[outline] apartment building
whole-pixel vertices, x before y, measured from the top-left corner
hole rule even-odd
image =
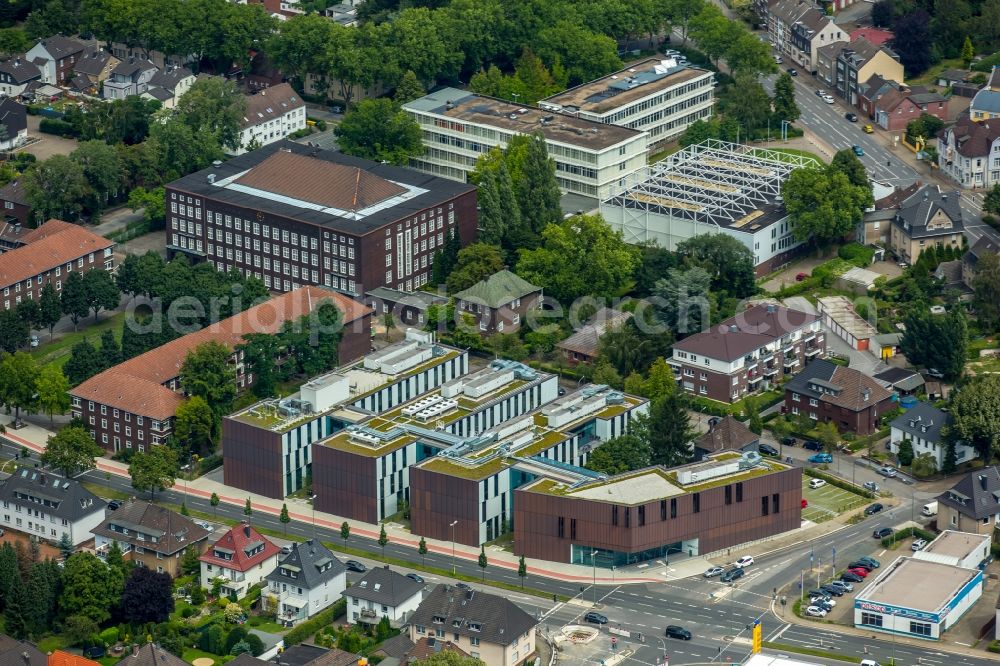
[[[880,417],[895,407],[893,394],[871,377],[855,369],[839,366],[823,359],[817,359],[809,363],[805,369],[784,385],[786,413],[805,416],[818,422],[833,422],[841,432],[852,432],[858,435],[868,435],[878,430]]]
[[[246,110],[242,119],[240,133],[240,146],[232,154],[241,155],[258,147],[265,146],[283,140],[293,133],[306,128],[306,109],[305,102],[289,84],[284,83],[271,87],[265,88],[254,94],[246,96]]]
[[[883,80],[902,83],[904,79],[904,71],[898,55],[886,47],[873,44],[862,36],[851,42],[842,42],[821,48],[819,52],[818,65],[818,77],[851,106],[861,106],[868,83],[872,76],[879,75]]]
[[[964,188],[989,188],[1000,183],[1000,119],[989,119],[978,122],[972,121],[968,115],[962,115],[954,125],[943,130],[939,135],[939,159],[938,164],[942,171]]]
[[[57,474],[37,469],[19,468],[0,483],[0,527],[50,542],[58,542],[66,536],[75,547],[91,539],[91,530],[99,524],[104,516],[106,503],[76,481],[65,478]]]
[[[403,109],[420,125],[426,150],[423,155],[411,159],[412,168],[465,183],[481,155],[498,146],[504,148],[513,136],[540,132],[545,140],[548,153],[555,163],[557,180],[562,192],[602,198],[626,175],[646,164],[648,153],[648,132],[586,119],[563,113],[478,95],[454,88],[445,88],[403,105]]]
[[[99,557],[105,558],[113,544],[117,544],[127,561],[134,561],[152,570],[177,576],[181,573],[180,560],[186,549],[191,548],[200,553],[206,546],[210,532],[197,524],[190,518],[151,503],[133,498],[108,515],[92,530],[95,540],[95,549]]]
[[[199,558],[200,564],[200,583],[202,587],[211,590],[217,581],[221,582],[220,593],[223,596],[235,595],[237,599],[244,597],[252,586],[263,582],[276,567],[280,551],[279,547],[262,535],[247,522],[233,526],[213,544],[209,546]]]
[[[617,125],[647,132],[650,147],[672,140],[684,132],[695,121],[709,118],[713,114],[715,81],[713,72],[679,64],[676,58],[649,58],[612,74],[580,85],[542,100],[538,105],[542,110],[558,112],[597,122]]]
[[[361,355],[370,348],[371,311],[363,305],[334,292],[315,287],[303,287],[246,310],[239,314],[208,326],[200,331],[183,336],[93,376],[70,390],[73,417],[83,419],[93,438],[104,448],[114,452],[132,449],[142,452],[149,446],[165,443],[172,432],[176,410],[184,400],[179,374],[181,366],[188,353],[200,344],[210,341],[218,342],[232,349],[249,333],[276,334],[286,321],[295,320],[310,313],[321,303],[332,302],[341,310],[344,328],[338,352],[341,359],[350,360]],[[241,353],[233,353],[239,388],[252,384],[253,376],[244,372]]]
[[[24,299],[38,299],[45,284],[51,284],[59,292],[63,282],[73,270],[84,272],[94,269],[112,271],[113,267],[113,256],[114,242],[97,235],[81,226],[52,219],[40,227],[25,234],[22,247],[0,254],[0,286],[4,310],[13,308]]]
[[[767,22],[769,37],[776,50],[791,59],[794,63],[811,72],[816,70],[819,49],[835,43],[847,41],[848,35],[832,18],[810,3],[804,3],[799,0],[779,0],[769,5],[767,13]]]
[[[464,245],[475,241],[477,230],[476,188],[396,167],[284,140],[217,164],[166,185],[169,253],[184,254],[194,261],[209,261],[219,270],[235,270],[260,278],[274,291],[289,291],[301,285],[321,285],[356,298],[380,285],[410,292],[430,281],[434,255],[451,233],[457,233]]]
[[[29,49],[24,56],[25,60],[34,63],[41,70],[41,82],[52,85],[66,86],[73,77],[75,65],[83,57],[86,47],[82,42],[59,35],[55,35],[41,40]]]
[[[672,358],[668,360],[675,372],[680,386],[688,393],[723,402],[735,402],[750,393],[775,386],[782,377],[799,372],[807,362],[825,351],[825,335],[818,316],[776,305],[761,304],[753,306],[729,319],[675,343]]]

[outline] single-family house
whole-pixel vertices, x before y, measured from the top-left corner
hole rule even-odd
[[[263,90],[246,97],[246,108],[240,130],[239,147],[233,154],[240,155],[255,148],[265,146],[288,137],[289,135],[306,127],[306,112],[305,103],[294,89],[286,82]]]
[[[164,108],[174,108],[179,100],[195,83],[196,78],[192,72],[185,67],[175,67],[171,66],[164,70],[158,70],[149,80],[147,89],[142,96],[160,101]]]
[[[1000,244],[993,240],[988,236],[984,234],[974,243],[970,249],[963,254],[962,259],[962,279],[967,288],[972,289],[974,280],[978,270],[978,264],[981,259],[988,255],[996,255],[1000,250]]]
[[[29,83],[41,80],[41,71],[39,67],[22,56],[15,56],[4,60],[0,60],[0,94],[12,97],[16,97],[22,94]]]
[[[904,188],[897,187],[889,194],[875,201],[872,208],[864,212],[862,222],[858,223],[856,238],[857,242],[866,245],[878,245],[887,246],[889,241],[889,232],[892,220],[896,214],[899,204],[922,186],[922,182],[918,181]]]
[[[597,358],[600,338],[609,330],[626,324],[632,317],[632,313],[623,312],[612,308],[602,307],[580,328],[567,338],[557,343],[556,347],[570,364],[587,363],[593,362]]]
[[[701,460],[710,455],[727,450],[745,452],[756,451],[760,443],[760,436],[754,433],[743,423],[731,415],[720,418],[713,418],[709,423],[709,430],[694,440],[693,445],[696,459]]]
[[[59,35],[55,35],[38,41],[24,56],[26,60],[36,65],[41,70],[41,81],[47,84],[61,86],[67,85],[72,78],[76,63],[82,57],[86,47],[82,42]]]
[[[74,67],[75,78],[82,77],[89,85],[91,92],[96,92],[99,86],[110,77],[112,72],[121,62],[116,56],[102,49],[89,48],[76,63]]]
[[[278,547],[252,527],[247,521],[234,526],[200,556],[201,568],[200,582],[203,587],[211,589],[217,580],[221,581],[221,594],[228,596],[235,594],[236,598],[242,598],[251,586],[261,582],[275,569],[280,551]]]
[[[948,108],[947,100],[941,95],[922,86],[905,86],[895,81],[885,79],[878,75],[872,75],[859,90],[858,107],[882,129],[897,132],[904,131],[908,123],[926,113],[943,121],[947,120]]]
[[[894,406],[892,393],[871,377],[855,369],[837,365],[823,359],[817,359],[808,364],[802,371],[785,384],[785,411],[795,416],[804,416],[818,422],[833,422],[841,432],[852,432],[859,435],[867,435],[876,431],[881,417]]]
[[[504,269],[494,274],[466,289],[455,294],[456,312],[471,314],[477,322],[478,330],[481,335],[490,335],[494,333],[507,333],[515,331],[519,328],[523,319],[530,311],[541,307],[542,288],[532,284],[508,270]]]
[[[970,117],[973,121],[977,121],[1000,117],[1000,67],[993,67],[986,85],[977,92],[970,103],[969,112]]]
[[[309,539],[304,542],[293,544],[289,553],[284,555],[272,572],[266,576],[267,589],[263,597],[266,609],[274,611],[278,620],[288,626],[309,618],[339,600],[346,586],[346,567],[335,555],[318,540]]]
[[[102,94],[104,99],[123,99],[132,95],[140,95],[147,91],[151,79],[157,73],[158,69],[150,60],[141,60],[133,58],[119,63],[112,69],[110,77],[104,82]]]
[[[941,470],[945,461],[947,446],[943,436],[943,428],[951,423],[951,415],[926,402],[919,402],[891,422],[891,430],[889,448],[892,453],[898,455],[901,443],[905,440],[910,441],[914,456],[929,453],[934,457],[936,469]],[[979,457],[977,451],[972,447],[963,443],[956,443],[955,448],[955,463],[967,462]]]
[[[201,553],[211,533],[188,517],[146,501],[132,500],[123,504],[116,510],[110,513],[91,531],[95,537],[95,548],[99,557],[105,557],[113,544],[117,544],[127,560],[135,561],[150,569],[176,576],[180,573],[180,561],[184,551],[190,547]]]
[[[938,136],[938,164],[942,173],[946,174],[964,188],[990,188],[996,184],[1000,184],[1000,117],[975,122],[968,115],[962,114],[955,124],[942,130]]]
[[[113,666],[188,666],[186,662],[174,654],[154,643],[150,642],[143,645],[134,644],[130,652]]]
[[[915,263],[923,251],[931,247],[942,248],[949,247],[957,249],[962,246],[964,230],[960,205],[960,191],[944,191],[937,185],[924,185],[924,186],[901,203],[891,223],[889,247],[893,254],[901,260],[908,263]]]
[[[0,633],[0,666],[48,666],[48,659],[45,653],[41,652],[36,645],[25,640],[18,640]]]
[[[82,656],[69,653],[62,650],[56,650],[48,654],[47,666],[101,666],[100,662],[89,659]]]
[[[950,488],[937,497],[938,502],[937,529],[942,530],[948,529],[993,536],[995,527],[1000,525],[1000,466],[992,466],[969,472]]]
[[[48,471],[24,467],[16,470],[0,483],[0,527],[51,542],[59,542],[66,536],[73,545],[77,546],[91,539],[91,530],[103,520],[106,503],[76,481]]]
[[[11,97],[2,97],[0,101],[0,150],[10,151],[26,143],[28,137],[27,126],[27,114],[26,107]]]
[[[375,313],[376,322],[386,323],[390,321],[395,324],[423,328],[428,321],[430,307],[447,305],[449,299],[445,296],[426,291],[409,292],[386,287],[378,287],[365,293],[365,302]]]
[[[361,579],[344,591],[343,595],[347,602],[347,620],[349,624],[377,624],[386,616],[394,627],[405,623],[409,616],[420,604],[424,585],[385,566],[369,569]]]

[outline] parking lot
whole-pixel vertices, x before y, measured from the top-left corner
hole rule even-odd
[[[864,505],[867,500],[859,495],[834,486],[828,483],[819,488],[808,488],[811,477],[803,476],[803,498],[807,500],[808,506],[801,511],[804,519],[817,523],[829,520],[841,513]]]

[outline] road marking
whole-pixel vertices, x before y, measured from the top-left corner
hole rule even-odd
[[[882,550],[879,554],[880,557],[884,555],[887,551],[886,550]]]
[[[955,644],[960,645],[967,647],[973,647],[969,644],[958,642],[956,640]]]

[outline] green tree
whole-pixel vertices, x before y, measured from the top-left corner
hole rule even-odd
[[[1000,256],[994,253],[984,253],[976,261],[976,271],[972,281],[973,295],[973,303],[979,325],[983,330],[992,332],[1000,328]]]
[[[60,553],[64,560],[69,558],[75,552],[75,547],[73,544],[68,532],[63,532],[62,536],[59,541],[58,546]]]
[[[938,370],[949,380],[954,380],[961,375],[967,358],[968,338],[967,322],[961,308],[953,308],[947,315],[935,315],[930,313],[926,307],[915,307],[910,309],[904,318],[905,329],[900,345],[910,363]]]
[[[83,274],[76,270],[68,275],[62,288],[61,301],[62,312],[70,317],[74,325],[74,331],[77,331],[78,321],[89,314],[90,309],[87,285]]]
[[[253,515],[253,510],[251,500],[249,495],[246,500],[245,505],[243,511],[244,515],[249,518]]]
[[[794,123],[800,117],[801,113],[795,101],[795,91],[794,84],[791,77],[787,72],[783,72],[776,80],[774,86],[774,95],[773,102],[774,114],[776,121],[786,120]]]
[[[677,247],[677,252],[688,261],[706,270],[711,277],[711,290],[716,291],[725,291],[738,299],[753,295],[756,291],[756,280],[753,254],[743,243],[731,236],[719,233],[698,235],[681,242]]]
[[[69,382],[61,370],[55,366],[47,365],[41,369],[36,381],[37,401],[42,410],[50,415],[50,423],[54,423],[54,414],[65,414],[70,405],[70,399],[68,394]]]
[[[520,213],[515,196],[514,187],[504,160],[500,159],[498,167],[486,170],[478,179],[477,201],[479,205],[479,239],[482,243],[509,249],[521,228]]]
[[[731,72],[735,75],[743,75],[758,76],[775,72],[777,68],[771,52],[771,45],[763,41],[756,35],[746,30],[740,30],[725,49],[725,58]],[[730,21],[730,23],[739,26],[738,22]],[[792,118],[784,118],[788,120],[795,120]]]
[[[17,352],[13,354],[0,353],[0,402],[15,410],[15,422],[20,422],[20,409],[32,407],[35,403],[39,371],[38,364],[32,356],[25,352]]]
[[[643,415],[633,419],[629,432],[648,443],[651,453],[651,463],[671,467],[688,461],[691,454],[689,445],[697,433],[691,428],[686,397],[680,391],[673,391],[651,403],[648,416]]]
[[[818,422],[815,427],[817,435],[817,439],[823,446],[825,451],[832,453],[836,450],[840,442],[840,434],[836,426],[833,422]]]
[[[67,155],[54,155],[49,158],[35,163],[24,173],[23,178],[26,199],[37,219],[46,220],[54,218],[72,220],[77,219],[88,191],[88,187],[83,168]]]
[[[900,466],[907,466],[911,465],[914,459],[914,451],[912,443],[909,439],[903,439],[900,443],[898,448],[897,459]]]
[[[71,385],[77,385],[102,371],[101,359],[97,349],[85,338],[73,346],[70,358],[63,367],[63,371]]]
[[[232,353],[229,348],[219,342],[209,341],[199,345],[188,353],[180,369],[181,384],[188,395],[201,397],[211,407],[217,418],[228,411],[237,392],[235,369],[229,362]]]
[[[522,554],[519,559],[518,568],[518,575],[521,580],[521,588],[523,591],[525,578],[527,577],[527,568],[524,555]]]
[[[894,37],[892,41],[892,48],[899,55],[907,78],[918,76],[927,70],[933,61],[932,46],[935,41],[931,32],[931,17],[925,9],[918,8],[896,19],[893,25]]]
[[[727,92],[725,103],[725,114],[740,124],[744,138],[750,133],[765,128],[771,115],[772,100],[756,77],[744,73],[736,74],[736,82]]]
[[[995,184],[984,196],[982,210],[995,216],[1000,215],[1000,184]]]
[[[124,166],[117,149],[103,140],[82,141],[70,155],[71,159],[80,165],[84,178],[88,185],[87,207],[91,212],[98,213],[107,205],[109,199],[117,197],[124,180]]]
[[[618,474],[644,468],[650,466],[651,452],[648,442],[633,434],[624,434],[610,439],[591,451],[586,466],[589,469],[610,475]]]
[[[276,391],[277,371],[276,360],[279,356],[281,341],[279,336],[261,333],[251,333],[244,336],[243,342],[236,347],[236,351],[242,351],[244,362],[247,367],[247,373],[252,373],[254,378],[253,393],[258,397],[264,398],[273,396]]]
[[[164,188],[161,186],[150,189],[138,187],[129,192],[128,205],[133,212],[143,210],[143,219],[151,231],[165,228],[166,210],[166,200]],[[119,267],[119,274],[122,268]]]
[[[148,142],[153,155],[158,157],[158,171],[165,181],[179,177],[207,167],[215,160],[223,157],[223,151],[214,133],[194,130],[184,122],[167,120],[152,123],[150,127],[150,137]]]
[[[508,160],[513,159],[517,163],[511,170],[511,176],[517,201],[520,206],[520,222],[533,234],[541,234],[549,225],[557,223],[562,219],[561,194],[555,175],[555,161],[548,156],[545,140],[540,131],[530,135],[514,137],[508,144]],[[518,160],[511,154],[521,152],[521,156]]]
[[[595,79],[621,68],[621,61],[617,55],[617,43],[610,37],[593,33],[573,20],[566,18],[540,30],[534,43],[540,57],[546,62],[553,63],[557,61],[565,65],[569,83],[574,85]]]
[[[744,398],[744,413],[748,416],[747,427],[754,433],[758,435],[762,435],[764,424],[760,412],[760,405],[756,396],[749,395]]]
[[[279,522],[281,522],[283,529],[283,533],[287,534],[287,525],[291,520],[290,516],[288,511],[287,504],[283,503],[281,511],[279,515]]]
[[[14,580],[9,592],[9,596],[6,601],[5,624],[5,631],[12,637],[18,639],[27,638],[30,630],[31,603],[26,587],[19,576]]]
[[[50,341],[52,337],[54,326],[58,323],[61,318],[63,313],[61,303],[58,294],[54,288],[51,281],[48,281],[43,288],[39,301],[39,319],[38,324],[49,331]]]
[[[30,329],[36,328],[40,319],[40,307],[37,301],[31,299],[27,299],[16,305],[15,311],[19,319]]]
[[[1000,375],[984,374],[972,378],[953,394],[950,402],[951,424],[946,427],[946,439],[952,443],[963,441],[975,448],[984,461],[990,461],[1000,450]]]
[[[911,471],[916,478],[927,478],[933,475],[937,470],[937,464],[934,455],[930,452],[924,452],[914,457],[911,464]]]
[[[393,101],[385,98],[364,99],[347,113],[335,130],[341,150],[345,153],[366,159],[386,162],[397,165],[406,165],[411,157],[423,154],[424,148],[419,125]]]
[[[129,468],[129,473],[132,479],[132,486],[138,491],[150,491],[150,502],[154,499],[156,492],[173,486],[178,472],[178,457],[176,451],[168,446],[159,445],[150,447],[145,453],[133,456]]]
[[[203,397],[193,395],[177,408],[173,436],[176,443],[185,457],[193,453],[203,456],[213,453],[214,447],[215,415]]]
[[[111,616],[112,611],[117,607],[124,587],[124,578],[121,572],[109,567],[95,556],[87,552],[77,552],[66,560],[63,570],[63,590],[58,603],[63,617],[82,616],[96,623],[106,622]]]
[[[101,309],[113,309],[117,307],[121,298],[121,294],[110,273],[102,269],[92,269],[84,274],[83,282],[88,306],[93,312],[96,324]]]
[[[482,574],[482,580],[485,581],[485,572],[488,565],[488,559],[485,553],[485,549],[484,544],[481,548],[481,552],[478,559],[477,565],[481,568]]]
[[[803,168],[794,170],[782,186],[782,193],[790,219],[794,236],[799,240],[811,240],[822,246],[838,241],[853,230],[873,198],[870,190],[853,185],[845,174],[831,167],[826,169]]]
[[[346,549],[351,530],[348,522],[344,521],[340,528],[340,535],[344,543],[345,550]]]
[[[27,324],[18,316],[17,311],[12,309],[0,311],[0,349],[9,353],[13,353],[27,344],[30,332]]]
[[[121,348],[112,330],[108,329],[103,332],[101,338],[101,344],[99,352],[100,362],[100,367],[105,370],[118,364],[123,360]]]
[[[422,564],[425,564],[425,558],[428,550],[425,538],[421,536],[418,546],[418,552],[422,559]]]
[[[453,294],[468,288],[480,281],[504,269],[505,265],[503,256],[496,246],[483,243],[474,243],[459,251],[457,261],[447,280],[447,290]]]
[[[379,536],[377,542],[381,549],[383,560],[384,558],[384,550],[389,541],[389,539],[386,531],[384,525],[380,526],[380,531]]]
[[[396,88],[393,99],[397,104],[401,105],[424,96],[427,92],[412,70],[407,70],[404,74]]]
[[[854,152],[853,149],[846,148],[836,152],[830,165],[830,171],[836,170],[844,174],[852,185],[870,190],[871,188],[866,168]]]
[[[220,502],[220,499],[217,493],[213,492],[210,498],[210,504],[213,509],[213,515],[217,517],[217,508]]]
[[[654,286],[653,292],[658,301],[654,306],[656,315],[659,322],[680,334],[688,335],[702,331],[707,327],[711,316],[711,302],[708,297],[712,278],[705,269],[697,266],[686,270],[670,269],[665,279],[658,280]]]
[[[172,115],[177,120],[189,127],[196,136],[211,135],[219,146],[233,150],[240,148],[240,134],[247,105],[246,98],[234,82],[222,77],[205,77],[197,80],[191,87],[178,101]]]

